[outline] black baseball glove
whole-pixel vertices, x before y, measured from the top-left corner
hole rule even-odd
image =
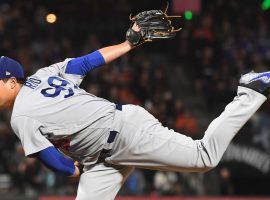
[[[159,39],[167,39],[175,37],[177,31],[179,31],[182,29],[175,29],[172,24],[170,18],[181,17],[179,16],[169,16],[166,14],[167,8],[165,12],[164,12],[160,10],[155,10],[145,11],[141,12],[133,17],[130,16],[131,24],[131,25],[126,34],[126,38],[132,45],[137,46],[145,42],[147,42]],[[140,29],[139,31],[136,31],[131,28],[134,24],[138,25]]]

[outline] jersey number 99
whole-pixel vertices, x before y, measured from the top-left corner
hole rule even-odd
[[[66,92],[67,94],[63,97],[66,98],[70,97],[74,95],[74,92],[71,87],[67,87],[70,85],[72,85],[67,81],[58,77],[49,77],[48,79],[48,83],[51,87],[46,88],[41,90],[41,93],[46,97],[51,97],[53,98],[58,96],[62,92]]]

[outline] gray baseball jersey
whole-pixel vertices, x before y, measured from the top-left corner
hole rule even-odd
[[[65,73],[65,69],[70,58],[65,61],[40,69],[33,76],[29,77],[16,98],[11,119],[11,125],[14,131],[21,141],[26,155],[31,155],[48,147],[53,145],[69,154],[68,155],[86,165],[92,164],[96,161],[100,151],[103,147],[104,142],[108,136],[115,112],[115,104],[103,99],[88,93],[79,87],[83,77],[79,75]]]

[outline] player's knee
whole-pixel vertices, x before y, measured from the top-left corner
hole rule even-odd
[[[198,141],[199,154],[198,167],[201,172],[206,172],[216,167],[218,164],[220,160],[220,158],[218,157],[205,146],[202,141]]]

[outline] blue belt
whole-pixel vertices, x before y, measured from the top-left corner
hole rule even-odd
[[[104,162],[104,161],[106,157],[110,157],[111,155],[111,149],[102,149],[102,150],[99,157],[98,162]],[[107,140],[107,143],[113,143],[115,139],[118,132],[116,131],[110,131],[109,136]],[[120,104],[116,104],[116,110],[122,111],[122,105]]]
[[[107,143],[113,143],[115,139],[118,132],[116,131],[110,131],[109,138],[108,136]],[[120,104],[116,104],[115,109],[116,107],[116,110],[122,111],[122,105]]]
[[[122,104],[116,104],[116,109],[120,111],[122,111]]]

